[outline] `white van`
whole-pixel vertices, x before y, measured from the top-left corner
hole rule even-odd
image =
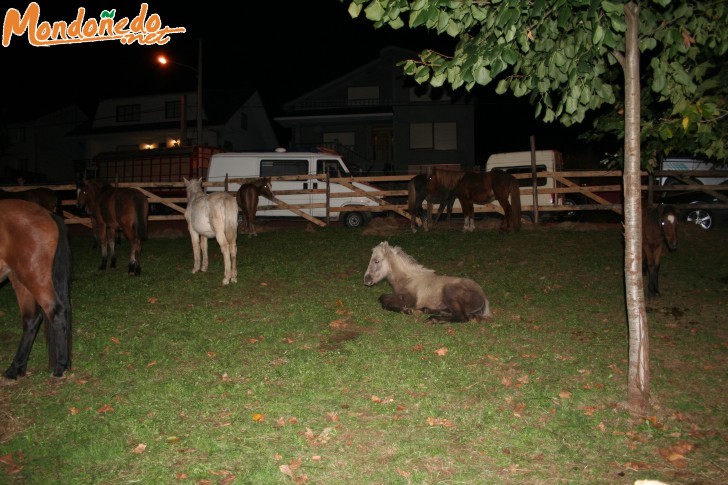
[[[716,169],[711,163],[698,159],[686,157],[665,158],[662,162],[661,170],[668,171],[711,171]],[[701,183],[705,185],[719,185],[726,182],[727,178],[723,177],[693,177]],[[660,177],[658,181],[660,186],[665,185],[681,184],[684,183],[672,177]]]
[[[490,155],[486,163],[486,172],[495,169],[500,169],[511,174],[532,174],[531,151],[518,152],[497,153]],[[554,172],[563,170],[563,157],[560,151],[552,150],[536,150],[535,155],[537,172]],[[550,193],[538,193],[538,206],[552,206],[563,205],[568,202],[564,199],[564,194]],[[552,177],[537,177],[537,188],[554,188],[558,185]],[[566,218],[573,216],[574,211],[544,211],[543,216]],[[521,206],[533,206],[534,200],[532,194],[521,194]],[[524,178],[519,178],[519,187],[524,188],[533,188],[532,176]]]
[[[330,178],[344,178],[353,176],[339,154],[332,152],[294,152],[279,148],[273,152],[228,152],[215,154],[211,157],[207,178],[207,182],[224,182],[226,178],[247,178],[272,177],[272,190],[276,198],[292,206],[300,206],[300,210],[307,215],[318,218],[326,218],[326,203],[327,191],[331,194],[329,203],[331,207],[366,206],[375,207],[379,205],[377,201],[367,197],[355,194],[352,189],[339,183],[330,183],[328,188],[325,179],[309,178],[310,175],[328,174]],[[367,224],[371,218],[371,211],[331,211],[329,215],[331,220],[342,220],[347,227],[359,227]],[[264,217],[302,217],[288,209],[265,209],[274,202],[268,203],[266,198],[261,196],[257,215]],[[368,193],[381,190],[363,182],[352,182],[351,186]],[[239,184],[231,182],[228,186],[228,192],[237,192]],[[296,176],[296,180],[275,180],[281,176]],[[224,190],[224,187],[208,187],[208,192]],[[353,195],[335,196],[342,193]]]

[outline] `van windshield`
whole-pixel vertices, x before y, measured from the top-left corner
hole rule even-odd
[[[344,168],[338,159],[317,159],[317,174],[327,174],[331,178],[338,178],[351,176]]]

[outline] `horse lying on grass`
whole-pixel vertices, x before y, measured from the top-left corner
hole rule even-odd
[[[364,277],[364,285],[372,286],[386,279],[393,289],[394,293],[381,295],[379,301],[384,309],[407,314],[419,311],[432,315],[426,321],[430,323],[484,321],[492,317],[488,301],[481,287],[472,280],[467,278],[438,275],[434,270],[426,268],[418,263],[400,248],[391,246],[385,241],[373,248],[372,255]]]

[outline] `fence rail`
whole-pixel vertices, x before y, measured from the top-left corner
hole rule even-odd
[[[290,190],[273,192],[275,196],[298,194],[327,194],[326,203],[290,205],[276,198],[274,204],[260,205],[259,210],[274,208],[292,210],[319,225],[327,225],[321,219],[303,214],[302,210],[313,208],[326,208],[327,215],[349,211],[368,212],[393,212],[409,219],[410,215],[407,209],[407,183],[414,174],[346,178],[332,178],[328,180],[343,185],[353,192],[343,192],[327,193],[327,189]],[[555,188],[538,187],[537,194],[565,194],[568,198],[580,197],[583,202],[576,205],[537,206],[537,212],[582,211],[594,211],[607,210],[622,214],[622,204],[614,201],[621,200],[622,188],[621,183],[622,171],[593,171],[537,172],[536,177],[552,177],[557,183]],[[693,177],[728,177],[728,171],[701,171],[695,172],[677,171],[657,171],[652,174],[642,172],[643,181],[642,190],[648,203],[653,203],[656,199],[655,193],[679,191],[703,191],[718,199],[721,203],[689,204],[692,208],[728,208],[728,185],[702,185]],[[139,189],[148,197],[150,204],[158,204],[166,207],[173,213],[165,215],[153,214],[149,216],[150,221],[184,220],[186,193],[184,182],[121,182],[113,185],[120,187],[131,187]],[[91,228],[90,219],[76,208],[76,184],[71,184],[57,185],[9,186],[1,187],[8,192],[20,191],[38,187],[47,187],[59,193],[62,201],[63,214],[67,224],[81,224]],[[376,202],[377,206],[368,207],[362,206],[332,207],[329,201],[334,198],[353,196],[366,197]],[[309,180],[315,178],[326,182],[327,175],[305,175],[272,177],[273,180]],[[474,207],[476,212],[503,212],[499,205],[491,203]],[[655,183],[656,177],[670,177],[680,180],[681,184],[660,186]],[[379,190],[367,192],[354,186],[352,182],[367,183]],[[532,187],[521,187],[522,196],[534,195]],[[205,183],[205,187],[223,187],[223,182]],[[513,174],[517,179],[532,178],[532,174]],[[534,205],[521,205],[524,212],[533,211]],[[239,183],[245,180],[231,178],[228,182]],[[453,213],[461,213],[460,207],[455,206]]]

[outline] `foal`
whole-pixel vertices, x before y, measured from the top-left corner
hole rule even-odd
[[[492,317],[488,301],[481,287],[470,278],[437,275],[434,270],[426,268],[418,263],[399,247],[392,247],[385,241],[374,247],[370,261],[364,277],[364,285],[372,286],[386,279],[395,293],[381,295],[379,301],[384,309],[407,314],[419,311],[432,315],[426,321],[430,323],[484,321]]]

